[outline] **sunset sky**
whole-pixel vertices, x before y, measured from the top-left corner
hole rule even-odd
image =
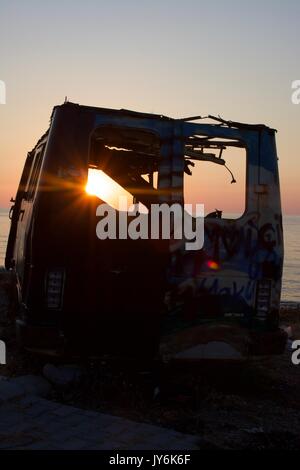
[[[40,135],[47,129],[52,107],[64,101],[65,95],[71,101],[83,104],[113,108],[124,108],[179,117],[210,114],[219,115],[226,119],[265,124],[278,129],[277,140],[284,214],[300,214],[300,154],[299,149],[300,127],[300,106],[291,103],[291,83],[300,77],[300,0],[279,1],[275,0],[220,0],[216,1],[186,0],[105,0],[55,0],[49,1],[27,0],[0,0],[0,79],[6,83],[7,103],[0,106],[0,207],[9,207],[9,198],[15,194],[26,154],[35,144]],[[236,210],[236,193],[222,201],[224,208]],[[230,175],[224,170],[221,176],[230,184]],[[208,181],[206,191],[211,190],[212,182]]]

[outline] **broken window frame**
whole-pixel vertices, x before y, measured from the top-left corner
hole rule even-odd
[[[144,129],[122,126],[108,126],[104,125],[96,128],[90,138],[89,155],[88,167],[101,170],[110,178],[119,185],[127,192],[131,194],[133,198],[133,203],[140,203],[148,208],[151,203],[157,202],[159,195],[159,172],[160,150],[160,137],[158,133]],[[138,174],[138,166],[137,169],[137,177],[139,180],[138,191],[134,185],[135,183],[133,174],[128,173],[128,180],[122,172],[119,175],[114,173],[109,164],[113,161],[114,155],[122,159],[122,153],[125,159],[127,153],[135,158],[143,157],[143,152],[136,150],[135,145],[136,143],[128,141],[123,143],[121,147],[118,146],[118,134],[123,132],[138,136],[139,133],[147,135],[153,139],[157,146],[157,154],[149,154],[145,153],[145,158],[156,157],[157,161],[152,163],[153,171],[145,171]],[[103,155],[108,160],[101,162],[101,153],[97,154],[95,149],[97,141],[104,140]],[[154,173],[158,173],[156,188],[152,182]],[[151,193],[148,198],[143,197],[143,191]],[[115,132],[116,141],[113,141],[112,132]],[[142,176],[149,175],[149,182]],[[132,150],[127,147],[132,145]],[[127,168],[125,162],[123,167]],[[130,163],[128,163],[128,168],[130,168]],[[150,167],[152,162],[150,161]]]
[[[236,217],[222,216],[222,212],[227,212],[225,211],[216,209],[212,212],[206,214],[204,218],[212,217],[215,213],[215,218],[225,220],[238,220],[244,216],[247,210],[247,192],[248,188],[247,181],[248,176],[247,173],[248,166],[247,149],[246,145],[239,139],[237,139],[207,135],[198,132],[193,134],[184,139],[184,144],[185,174],[192,177],[192,170],[187,166],[190,165],[193,169],[195,165],[194,161],[199,162],[203,161],[221,165],[230,173],[232,179],[230,183],[235,183],[236,181],[234,174],[227,165],[226,156],[226,150],[230,148],[238,148],[245,151],[244,155],[242,157],[244,160],[245,175],[244,173],[245,183],[244,198],[243,211]],[[208,153],[204,151],[209,149],[220,153],[217,156],[213,153]],[[184,196],[184,201],[185,201],[185,180],[183,186]],[[201,200],[197,203],[204,203]],[[187,150],[187,147],[192,147]],[[184,181],[186,178],[184,175]]]

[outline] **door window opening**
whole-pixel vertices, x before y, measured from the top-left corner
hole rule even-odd
[[[158,167],[160,147],[160,142],[158,137],[151,132],[137,129],[125,128],[116,128],[105,126],[98,129],[94,134],[91,141],[88,180],[86,190],[90,194],[94,194],[107,203],[118,210],[120,197],[126,197],[128,206],[139,203],[141,211],[145,211],[158,197]]]
[[[242,216],[245,210],[246,200],[246,151],[242,143],[236,140],[218,139],[200,136],[191,136],[187,141],[185,147],[184,195],[184,200],[185,204],[192,204],[193,208],[192,212],[195,213],[195,203],[204,204],[204,209],[205,217],[209,217],[231,219],[236,219]]]

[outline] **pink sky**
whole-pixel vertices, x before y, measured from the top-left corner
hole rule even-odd
[[[63,102],[66,94],[70,101],[91,105],[167,114],[174,117],[212,114],[239,121],[265,124],[278,129],[277,139],[283,208],[285,214],[300,214],[300,169],[299,144],[300,105],[293,105],[291,99],[291,83],[300,78],[299,57],[300,1],[289,0],[288,5],[277,0],[238,2],[234,0],[209,2],[171,0],[146,2],[134,0],[105,2],[101,0],[40,2],[35,0],[2,0],[0,24],[0,80],[5,81],[7,90],[6,105],[0,104],[0,207],[10,207],[9,198],[15,194],[27,151],[31,149],[48,126],[52,107]],[[236,187],[222,199],[222,209],[234,212],[243,189]],[[221,180],[207,181],[206,192]],[[231,177],[224,171],[226,182]]]

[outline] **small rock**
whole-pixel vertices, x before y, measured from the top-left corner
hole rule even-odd
[[[71,365],[59,366],[57,367],[51,364],[46,364],[43,369],[43,374],[52,384],[63,387],[76,383],[77,384],[82,376],[82,371],[79,367],[75,365]]]
[[[18,386],[23,387],[25,394],[29,394],[46,398],[50,396],[52,388],[48,381],[44,378],[40,376],[32,375],[26,375],[24,376],[20,376],[10,380],[11,383],[16,383]]]

